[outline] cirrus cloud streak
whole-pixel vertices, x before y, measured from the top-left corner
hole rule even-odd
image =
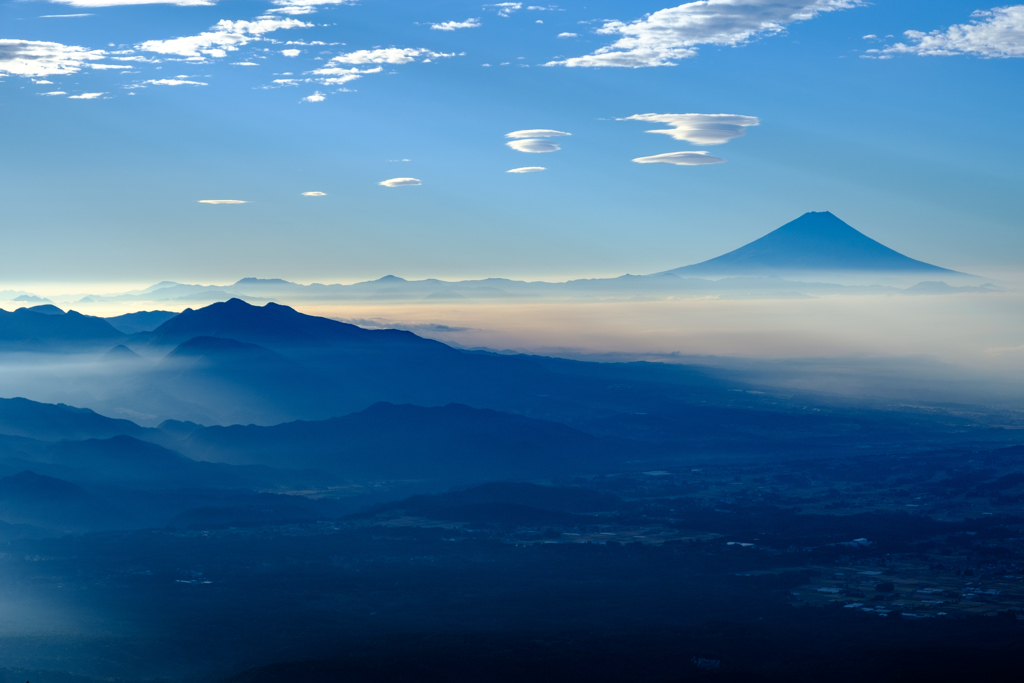
[[[394,178],[382,181],[378,184],[382,186],[390,188],[412,186],[419,186],[423,184],[419,179],[413,178]]]

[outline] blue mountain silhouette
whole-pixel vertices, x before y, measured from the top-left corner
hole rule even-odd
[[[740,248],[704,262],[667,271],[672,274],[691,276],[716,275],[769,275],[797,271],[845,271],[959,275],[964,274],[910,258],[868,237],[829,212],[808,212],[764,236]]]
[[[90,345],[105,344],[113,340],[123,339],[125,335],[113,327],[104,319],[81,314],[72,310],[65,312],[55,306],[43,305],[30,308],[20,308],[11,313],[0,308],[0,348],[21,347],[42,350],[65,345]]]
[[[287,306],[270,302],[260,308],[233,297],[228,301],[214,304],[197,310],[188,309],[168,320],[149,333],[142,333],[136,337],[158,346],[175,346],[196,337],[220,337],[268,347],[272,349],[315,346],[328,347],[335,345],[415,345],[439,348],[443,346],[436,342],[420,338],[411,333],[398,330],[369,330],[334,320],[303,314]]]

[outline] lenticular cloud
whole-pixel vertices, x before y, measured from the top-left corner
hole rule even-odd
[[[504,136],[507,138],[519,139],[528,138],[537,138],[556,137],[571,136],[571,133],[549,129],[528,129],[510,132]]]
[[[515,150],[520,152],[531,153],[545,153],[557,151],[561,149],[560,145],[549,140],[537,139],[524,139],[520,140],[513,140],[505,144]]]
[[[571,133],[550,129],[526,129],[508,133],[505,137],[513,139],[505,144],[516,151],[528,153],[547,153],[557,151],[561,149],[560,145],[544,138],[571,136]]]
[[[639,114],[630,116],[619,120],[632,120],[667,124],[668,128],[651,130],[645,132],[669,135],[674,139],[702,145],[710,145],[723,144],[733,139],[744,136],[747,127],[760,125],[758,117],[728,114],[689,114]]]
[[[414,186],[422,185],[421,180],[414,178],[394,178],[379,182],[379,185],[391,188],[397,187]]]
[[[696,166],[723,163],[727,160],[710,155],[707,151],[684,151],[682,152],[675,152],[643,157],[633,159],[634,163],[647,164],[664,164],[682,166]]]

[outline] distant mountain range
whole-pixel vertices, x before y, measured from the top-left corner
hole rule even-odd
[[[777,298],[839,294],[894,294],[937,295],[992,292],[999,289],[973,276],[909,258],[864,235],[829,212],[810,212],[748,244],[714,259],[649,275],[625,275],[613,278],[578,279],[565,282],[530,282],[499,278],[459,281],[429,279],[412,281],[390,275],[375,280],[350,284],[300,284],[281,279],[243,278],[230,285],[198,285],[164,281],[143,290],[100,296],[72,297],[65,303],[84,304],[111,302],[172,302],[178,305],[238,299],[252,303],[278,302],[317,303],[365,301],[500,300],[519,299],[660,296],[721,296],[735,298]],[[175,315],[167,311],[144,311],[109,318],[110,325],[126,335],[152,330]],[[19,300],[45,301],[21,293]],[[43,311],[44,305],[22,310]]]

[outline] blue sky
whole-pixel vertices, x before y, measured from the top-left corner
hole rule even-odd
[[[0,130],[4,131],[0,183],[4,248],[0,256],[3,283],[68,282],[230,281],[242,276],[283,277],[299,281],[350,281],[384,276],[560,278],[654,272],[710,258],[759,236],[808,210],[830,210],[864,232],[916,258],[971,272],[1007,272],[1024,266],[1022,217],[1024,7],[961,1],[721,0],[681,5],[663,1],[562,3],[531,9],[531,5],[369,0],[350,3],[224,1],[205,5],[133,4],[120,0],[0,1]],[[754,119],[622,120],[643,115],[723,114]],[[527,147],[558,145],[558,151],[530,154],[507,145]],[[420,185],[381,186],[393,178],[416,178]],[[200,204],[200,200],[232,199],[245,204]],[[520,167],[544,167],[543,172],[507,173]]]

